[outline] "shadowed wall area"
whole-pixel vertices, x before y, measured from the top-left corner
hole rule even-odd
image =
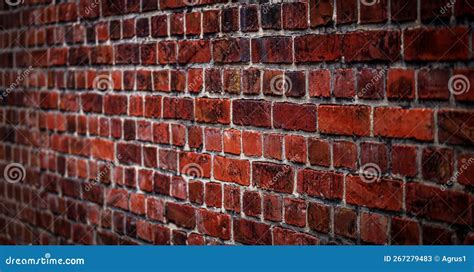
[[[474,101],[473,36],[474,0],[301,0],[243,1],[215,0],[1,0],[0,19],[0,244],[172,244],[176,245],[257,244],[474,244]]]

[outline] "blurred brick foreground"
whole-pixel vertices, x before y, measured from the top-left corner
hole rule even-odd
[[[473,36],[474,0],[332,0],[244,2],[221,0],[80,0],[70,1],[5,0],[0,16],[0,84],[2,88],[0,115],[0,244],[406,244],[474,244],[474,101]]]

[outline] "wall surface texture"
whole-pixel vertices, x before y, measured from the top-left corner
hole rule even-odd
[[[0,244],[417,244],[474,244],[474,56],[473,52],[474,0],[337,0],[281,1],[178,0],[77,0],[73,1],[5,0],[0,13],[0,84],[2,88],[0,112]]]

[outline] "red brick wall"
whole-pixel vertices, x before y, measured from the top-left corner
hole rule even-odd
[[[23,244],[145,244],[457,244],[474,242],[474,138],[473,1],[387,0],[318,0],[264,4],[244,4],[222,0],[94,0],[63,1],[54,5],[42,0],[8,1],[0,15],[0,78],[4,91],[0,111],[0,162],[3,178],[0,187],[0,242]]]

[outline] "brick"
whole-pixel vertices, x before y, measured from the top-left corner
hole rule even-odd
[[[252,191],[246,191],[243,193],[242,204],[243,208],[243,212],[248,216],[255,217],[259,217],[262,211],[261,203],[262,201],[260,196],[258,192]]]
[[[241,209],[241,205],[240,200],[241,199],[240,194],[241,196],[239,187],[235,186],[225,185],[224,188],[224,208],[229,211],[233,211],[239,213],[240,213]]]
[[[211,155],[203,154],[188,152],[186,153],[180,153],[179,158],[180,172],[190,174],[200,178],[203,177],[210,177],[211,169]]]
[[[304,137],[300,136],[291,135],[287,135],[286,137],[285,135],[285,141],[286,159],[290,161],[303,164],[306,163],[307,155],[306,140]]]
[[[388,226],[389,222],[388,217],[381,215],[373,213],[362,213],[360,220],[360,226],[361,240],[368,243],[375,244],[383,245],[388,243]]]
[[[250,185],[250,163],[246,160],[240,160],[222,157],[217,155],[214,159],[214,177],[218,180],[229,182],[233,182],[237,184],[244,185]]]
[[[389,69],[387,77],[387,97],[390,99],[405,99],[409,100],[414,98],[415,92],[415,75],[413,70],[409,69]]]
[[[310,23],[311,27],[324,26],[333,23],[334,3],[333,1],[327,0],[310,0],[309,2],[310,16]]]
[[[451,179],[457,178],[458,182],[464,185],[473,185],[474,181],[471,177],[473,176],[474,172],[474,157],[472,154],[468,153],[463,153],[465,154],[460,154],[457,159],[457,172],[458,174],[453,176],[450,180],[450,181],[454,181]]]
[[[272,244],[272,234],[269,226],[265,224],[255,222],[243,219],[235,219],[233,221],[234,239],[238,242],[245,244],[262,245],[268,245]]]
[[[336,19],[337,24],[345,24],[355,22],[357,21],[357,1],[355,0],[336,0],[336,7],[337,21]]]
[[[392,1],[391,2],[391,18],[392,20],[401,22],[402,21],[411,21],[416,20],[417,16],[417,1],[415,0],[394,0]]]
[[[428,147],[423,150],[422,155],[422,159],[421,163],[422,173],[423,179],[430,180],[441,183],[445,183],[449,181],[453,174],[454,163],[453,156],[453,152],[451,149],[443,148],[432,148]]]
[[[300,29],[304,29],[308,28],[308,7],[306,3],[300,2],[295,2],[293,3],[283,3],[282,9],[283,19],[283,29],[293,29],[291,30]]]
[[[178,44],[178,62],[182,64],[197,63],[208,63],[211,59],[211,52],[210,45],[209,41],[203,40],[197,41],[180,41]]]
[[[261,25],[263,29],[269,29],[280,30],[282,26],[281,9],[281,4],[271,4],[267,3],[269,4],[261,4],[260,7],[260,11]]]
[[[241,7],[240,12],[240,25],[241,31],[246,32],[253,32],[258,31],[259,26],[258,21],[258,9],[257,5],[246,5]]]
[[[236,155],[240,154],[241,150],[241,133],[239,130],[229,129],[224,131],[223,138],[224,151],[225,153],[236,154]]]
[[[322,204],[310,202],[308,205],[308,225],[310,229],[320,232],[325,233],[329,233],[330,229],[331,229],[330,225],[331,219],[331,211],[330,207]]]
[[[407,138],[416,139],[422,141],[429,141],[433,139],[434,120],[432,111],[428,109],[407,109],[383,107],[377,107],[374,111],[374,135],[395,138]]]
[[[263,38],[252,39],[251,45],[252,47],[252,62],[257,63],[293,63],[292,55],[292,40],[287,37],[265,37]]]
[[[355,73],[353,69],[338,69],[334,71],[334,96],[342,98],[351,98],[355,96],[355,87],[356,77]]]
[[[232,104],[233,120],[234,124],[246,126],[265,127],[271,127],[271,104],[268,102],[260,100],[233,100]]]
[[[456,27],[452,28],[441,28],[437,29],[431,28],[417,28],[405,30],[403,34],[404,36],[404,52],[405,60],[410,61],[438,61],[461,60],[467,60],[469,54],[469,50],[466,46],[468,43],[468,29],[463,27]],[[431,45],[428,47],[425,45]]]
[[[205,143],[205,147],[207,151],[214,151],[218,152],[222,151],[222,133],[220,129],[212,128],[206,128],[204,131]]]
[[[281,160],[282,158],[282,147],[283,139],[282,135],[274,134],[265,134],[264,137],[263,143],[263,147],[264,157],[267,158]]]
[[[357,90],[357,97],[364,99],[379,99],[384,98],[385,95],[384,90],[384,86],[386,70],[379,70],[373,69],[363,68],[358,71],[357,76],[358,87]]]
[[[195,110],[196,120],[200,122],[210,123],[214,123],[229,124],[230,120],[230,101],[228,100],[218,99],[204,98],[196,99],[196,105]]]
[[[420,228],[417,222],[407,219],[395,217],[391,221],[391,245],[416,245],[420,244]]]
[[[322,166],[329,167],[331,163],[331,156],[330,145],[327,141],[313,138],[309,138],[308,141],[308,159],[310,164],[313,165],[317,165]]]
[[[377,1],[375,5],[365,5],[361,2],[360,9],[360,22],[363,23],[379,23],[386,22],[388,17],[387,13],[388,9],[388,1],[386,0]]]
[[[293,169],[289,166],[280,164],[261,162],[253,162],[252,165],[252,178],[254,185],[260,188],[278,192],[286,193],[290,193],[293,191],[294,181],[294,176]]]
[[[357,216],[356,212],[350,209],[346,208],[336,208],[334,214],[334,232],[336,235],[340,235],[344,237],[352,238],[356,238],[357,228]]]
[[[349,135],[366,136],[370,135],[370,121],[371,109],[366,106],[350,106],[328,105],[322,105],[318,107],[318,124],[319,130],[323,133],[341,135]]]
[[[331,34],[324,34],[320,35],[312,35],[302,36],[296,37],[294,42],[295,54],[295,61],[298,63],[312,62],[335,61],[339,60],[342,56],[341,45],[341,40],[339,35]]]
[[[274,245],[316,245],[320,242],[319,241],[316,237],[306,234],[297,232],[292,230],[280,228],[281,227],[276,227],[278,228],[273,229],[274,243]]]
[[[222,205],[222,185],[218,183],[214,182],[210,182],[205,184],[205,202],[208,207],[213,207],[220,208]]]
[[[423,237],[422,240],[424,245],[448,245],[453,244],[453,239],[454,233],[451,231],[443,227],[439,227],[434,225],[423,225],[422,228]]]
[[[352,32],[344,35],[342,39],[342,43],[344,46],[342,54],[343,54],[347,62],[362,61],[385,61],[394,62],[400,58],[401,36],[399,31],[368,31],[362,32],[358,31],[356,32]]]
[[[196,220],[195,209],[190,206],[178,204],[170,202],[166,202],[166,218],[171,222],[179,226],[190,229],[194,228],[196,224]]]
[[[210,211],[204,210],[205,209],[200,209],[197,214],[197,227],[200,232],[211,236],[220,238],[224,240],[230,240],[231,224],[230,216],[225,214],[221,214]]]
[[[468,145],[474,143],[474,140],[472,136],[471,137],[474,125],[474,122],[472,118],[473,114],[469,111],[457,110],[440,110],[438,113],[438,136],[440,143],[446,143],[462,145]]]
[[[330,97],[331,93],[331,76],[330,71],[325,69],[326,70],[316,70],[310,71],[308,76],[309,80],[309,88],[308,86],[310,98],[311,97]]]
[[[332,172],[307,169],[302,169],[298,171],[297,178],[297,192],[303,194],[314,197],[317,197],[325,199],[342,199],[343,195],[343,175]]]
[[[346,179],[346,201],[351,204],[392,211],[400,211],[402,207],[403,197],[403,188],[401,182],[394,180],[385,179],[383,178],[377,181],[371,183],[366,181],[359,176],[348,176]]]
[[[418,95],[419,99],[440,100],[445,100],[449,99],[449,91],[448,87],[449,77],[449,72],[445,70],[438,69],[434,70],[423,69],[418,72]]]
[[[316,107],[313,105],[304,105],[289,103],[275,103],[273,107],[273,117],[274,127],[289,130],[316,131]]]
[[[276,195],[265,194],[263,200],[263,205],[264,219],[267,220],[271,221],[280,222],[282,219],[282,200],[280,196]]]
[[[305,227],[306,225],[306,208],[307,206],[305,201],[304,200],[294,199],[285,198],[284,201],[285,218],[285,222],[288,224],[293,225],[300,227]]]
[[[403,145],[393,145],[391,154],[392,154],[391,160],[392,162],[392,172],[395,174],[399,174],[404,176],[413,177],[417,175],[417,149],[415,146]]]
[[[345,168],[354,169],[356,168],[357,160],[357,149],[356,145],[352,142],[344,141],[338,141],[333,144],[333,161],[334,167],[341,167]]]
[[[386,145],[383,143],[367,142],[363,142],[360,146],[360,164],[361,166],[369,164],[375,164],[380,169],[381,173],[386,172],[388,168],[388,153]]]
[[[204,187],[202,183],[203,182],[195,181],[191,181],[193,182],[189,182],[189,187],[188,185],[189,191],[189,201],[196,204],[201,205],[204,203]]]

